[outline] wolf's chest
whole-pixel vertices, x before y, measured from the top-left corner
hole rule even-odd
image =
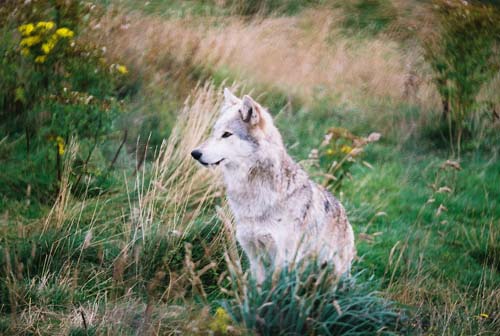
[[[278,244],[287,240],[294,240],[300,235],[299,228],[297,221],[286,208],[276,204],[275,206],[269,207],[264,211],[253,211],[246,209],[249,211],[237,211],[233,210],[236,221],[236,229],[237,237],[240,242],[247,241],[259,241],[263,239],[267,240],[271,239]]]
[[[228,192],[228,200],[231,208],[236,218],[249,218],[258,220],[259,218],[263,221],[273,214],[280,210],[280,198],[278,193],[272,190],[265,188],[255,188],[249,189],[242,188],[232,192]]]

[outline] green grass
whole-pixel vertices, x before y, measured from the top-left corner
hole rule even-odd
[[[390,24],[394,22],[397,16],[397,13],[395,8],[391,2],[386,0],[356,0],[352,1],[340,2],[334,4],[341,8],[346,12],[346,16],[343,22],[344,29],[349,33],[359,33],[360,31],[365,35],[375,35],[383,31],[388,28]]]
[[[423,159],[402,155],[393,156],[387,152],[383,164],[376,165],[373,171],[359,172],[365,176],[347,186],[346,197],[358,207],[370,200],[378,200],[380,204],[376,211],[384,211],[387,215],[379,218],[369,227],[369,232],[386,231],[389,225],[392,229],[388,236],[383,237],[387,244],[394,243],[403,237],[421,232],[431,232],[436,236],[430,256],[434,261],[450,267],[454,265],[460,267],[462,260],[440,260],[439,253],[432,255],[438,250],[449,250],[454,257],[466,256],[470,248],[460,234],[461,229],[473,230],[482,228],[500,217],[500,211],[498,201],[498,189],[494,186],[500,179],[498,163],[487,166],[487,158],[477,159],[473,162],[464,162],[462,172],[444,172],[439,167],[447,158],[436,156]],[[454,191],[450,194],[435,194],[430,187],[436,180],[435,174],[438,174],[438,187],[449,186]],[[436,211],[441,203],[449,209],[438,217]],[[481,268],[481,264],[467,260],[472,268]],[[453,269],[446,269],[442,272],[453,274]],[[443,234],[443,238],[439,238],[438,232]],[[432,197],[435,202],[427,203]],[[401,164],[400,160],[404,160],[407,164]],[[363,222],[371,218],[362,218]]]
[[[152,14],[167,17],[205,16],[219,16],[227,14],[227,12],[223,7],[215,5],[212,1],[208,1],[190,0],[186,1],[178,0],[156,0],[145,2],[141,2],[126,0],[122,2],[129,8],[142,11],[147,14]],[[102,1],[105,3],[112,3],[109,1]]]
[[[256,98],[272,112],[291,155],[298,161],[306,160],[311,150],[319,148],[328,127],[344,127],[361,136],[381,131],[382,140],[367,146],[362,158],[372,166],[354,164],[351,169],[352,178],[345,180],[336,195],[346,207],[355,232],[359,260],[355,262],[356,282],[330,291],[336,284],[331,278],[316,297],[310,293],[305,274],[284,270],[275,286],[269,278],[261,289],[241,286],[241,274],[228,273],[228,255],[242,252],[233,246],[215,206],[224,204],[221,196],[199,203],[195,183],[183,184],[183,174],[173,175],[182,167],[176,157],[181,144],[175,142],[166,171],[167,179],[158,179],[154,164],[155,150],[183,119],[176,119],[183,102],[174,82],[168,88],[146,89],[138,79],[124,98],[121,114],[112,121],[112,132],[99,143],[87,165],[81,188],[75,190],[66,203],[52,208],[57,198],[55,148],[47,146],[33,147],[28,159],[24,135],[0,134],[0,333],[25,335],[62,332],[70,335],[145,334],[148,328],[161,334],[188,334],[214,332],[213,321],[231,326],[236,334],[245,334],[257,330],[264,335],[286,329],[301,334],[304,330],[336,334],[369,334],[384,326],[395,333],[458,335],[494,334],[500,327],[500,181],[499,138],[493,131],[471,139],[460,160],[460,170],[442,166],[451,157],[442,129],[431,120],[426,126],[419,124],[421,111],[415,106],[366,98],[354,106],[339,103],[337,97],[326,97],[306,106],[299,100],[275,88],[252,83]],[[152,1],[141,9],[148,13],[166,17],[224,15],[211,1]],[[357,1],[348,27],[363,31],[367,38],[384,30],[391,23],[385,19],[384,1]],[[197,80],[212,80],[217,85],[241,80],[225,68],[210,69],[193,66],[190,76]],[[149,140],[150,150],[142,170],[135,172],[137,136]],[[107,169],[121,141],[124,128],[129,130],[129,136],[114,168]],[[222,301],[232,319],[228,321],[213,314]],[[349,313],[341,317],[331,300],[338,300],[342,311]],[[88,153],[91,144],[80,143],[82,153]],[[293,289],[302,295],[281,299]],[[268,324],[255,320],[256,310]],[[71,182],[77,178],[78,170],[69,174]],[[317,308],[321,299],[327,302],[323,310]],[[246,297],[238,296],[243,288],[249,291]],[[81,314],[87,319],[88,327],[84,327]],[[124,2],[137,9],[138,3]],[[185,193],[192,198],[183,203]],[[248,267],[242,255],[243,270]],[[407,329],[398,324],[402,318]]]
[[[477,296],[479,289],[491,294],[500,284],[499,257],[500,181],[500,167],[496,150],[466,153],[462,158],[460,171],[439,168],[449,157],[445,151],[402,146],[393,137],[368,147],[364,158],[374,167],[354,166],[352,180],[345,182],[339,197],[346,206],[357,237],[358,260],[356,268],[364,270],[367,278],[372,274],[387,297],[407,305],[417,333],[435,330],[455,335],[463,329],[472,334],[497,328],[499,320],[494,317],[481,321],[476,317],[483,312],[495,317],[499,304],[493,300]],[[42,306],[63,316],[70,306],[89,304],[107,291],[114,298],[119,298],[132,289],[132,295],[140,301],[150,296],[147,289],[159,270],[167,269],[170,275],[182,273],[185,256],[184,241],[195,246],[192,258],[202,266],[214,259],[222,260],[223,251],[206,253],[205,246],[218,237],[220,223],[201,218],[196,228],[179,244],[174,244],[153,233],[139,253],[137,261],[130,259],[119,281],[114,274],[123,244],[127,241],[126,218],[119,213],[129,207],[123,186],[97,198],[99,205],[91,199],[80,217],[76,213],[66,221],[67,230],[41,233],[38,220],[47,215],[49,208],[36,202],[26,205],[23,194],[25,183],[14,196],[7,193],[1,198],[2,213],[9,213],[8,220],[3,222],[2,230],[7,233],[2,242],[0,268],[6,269],[5,254],[8,247],[11,265],[22,264],[21,280],[14,285],[10,277],[2,277],[0,289],[3,304],[0,310],[3,314],[9,314],[12,291],[18,295],[17,310],[27,309],[28,305]],[[327,128],[339,124],[365,135],[373,130],[360,112],[352,111],[347,119],[345,108],[330,101],[323,101],[310,110],[297,105],[292,113],[281,112],[277,117],[277,123],[292,154],[297,160],[306,159],[311,149],[318,147]],[[224,262],[200,278],[213,306],[221,296],[218,279],[224,270]],[[262,99],[275,111],[281,109],[286,101],[283,94],[272,92]],[[445,325],[450,313],[439,313],[455,301],[461,301],[453,316],[454,325]],[[159,298],[171,283],[164,278],[155,290],[154,297]],[[81,249],[90,226],[94,231],[93,243],[89,248]],[[436,189],[445,186],[451,188],[452,193],[437,193],[430,187],[434,184]],[[44,275],[51,275],[43,290],[37,287]],[[201,299],[195,291],[194,295],[183,294],[191,303]],[[68,266],[74,270],[60,277],[56,272]],[[77,276],[75,285],[63,284],[70,275]],[[435,214],[442,203],[447,209],[439,217]],[[190,290],[191,282],[183,280],[180,284]],[[43,330],[54,322],[45,319],[46,325],[37,326]],[[17,181],[15,173],[11,171],[8,180]],[[32,242],[36,242],[36,255],[32,255]],[[42,267],[50,255],[49,269]],[[133,333],[135,328],[124,328],[124,333]],[[25,227],[25,233],[19,233],[19,224]],[[78,334],[82,329],[72,329],[71,334]],[[412,296],[401,295],[412,290]],[[9,192],[8,183],[2,187]],[[3,325],[11,325],[4,318]],[[107,305],[99,300],[99,306]]]
[[[448,325],[445,333],[454,334],[466,329],[466,334],[474,334],[497,327],[498,293],[500,286],[499,260],[500,232],[500,164],[498,160],[498,147],[495,145],[466,152],[460,160],[461,170],[441,167],[451,156],[448,151],[416,133],[401,144],[397,137],[400,131],[389,126],[380,143],[369,145],[364,158],[374,167],[354,166],[351,180],[344,183],[341,194],[337,194],[347,207],[350,219],[358,238],[357,244],[359,259],[358,266],[377,277],[390,296],[411,306],[419,306],[415,323],[422,325],[421,330],[444,330],[447,316],[444,312],[452,303],[457,303],[453,325]],[[379,125],[358,111],[345,111],[342,106],[321,102],[311,110],[300,110],[290,115],[280,114],[277,119],[286,143],[291,147],[290,152],[298,160],[306,159],[311,149],[318,147],[322,139],[318,134],[323,134],[328,127],[339,125],[366,135]],[[411,109],[401,115],[409,120],[418,117]],[[482,321],[476,317],[485,312],[494,318]],[[404,287],[414,295],[410,299],[402,294]],[[442,187],[449,187],[452,192],[438,191]],[[447,208],[438,215],[438,210],[441,205]]]

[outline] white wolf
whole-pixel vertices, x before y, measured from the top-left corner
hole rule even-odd
[[[259,104],[246,94],[241,100],[225,88],[224,93],[225,100],[219,118],[215,124],[211,137],[190,154],[205,167],[221,166],[223,173],[228,200],[236,221],[236,237],[249,259],[252,273],[260,284],[266,276],[266,270],[308,257],[313,256],[320,262],[333,263],[336,271],[339,275],[349,271],[351,263],[356,253],[353,231],[342,205],[327,191],[313,182],[299,165],[293,161],[286,151],[280,133],[273,123],[271,115]]]

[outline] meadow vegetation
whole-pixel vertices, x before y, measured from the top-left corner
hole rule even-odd
[[[21,3],[8,0],[0,4],[0,334],[27,335],[143,335],[186,334],[244,335],[306,334],[323,335],[493,335],[500,330],[500,31],[499,8],[493,2],[388,0],[246,1],[147,1],[110,0],[93,2],[36,0]],[[258,288],[247,270],[247,260],[235,241],[233,222],[217,171],[199,168],[188,154],[207,135],[219,112],[225,85],[239,94],[249,93],[271,111],[291,155],[304,166],[314,180],[332,190],[346,208],[355,232],[358,255],[351,278],[336,279],[328,269],[305,264],[277,271]]]

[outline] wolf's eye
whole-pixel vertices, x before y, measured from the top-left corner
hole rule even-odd
[[[223,133],[222,138],[227,138],[233,135],[232,133],[226,131],[226,132]]]

